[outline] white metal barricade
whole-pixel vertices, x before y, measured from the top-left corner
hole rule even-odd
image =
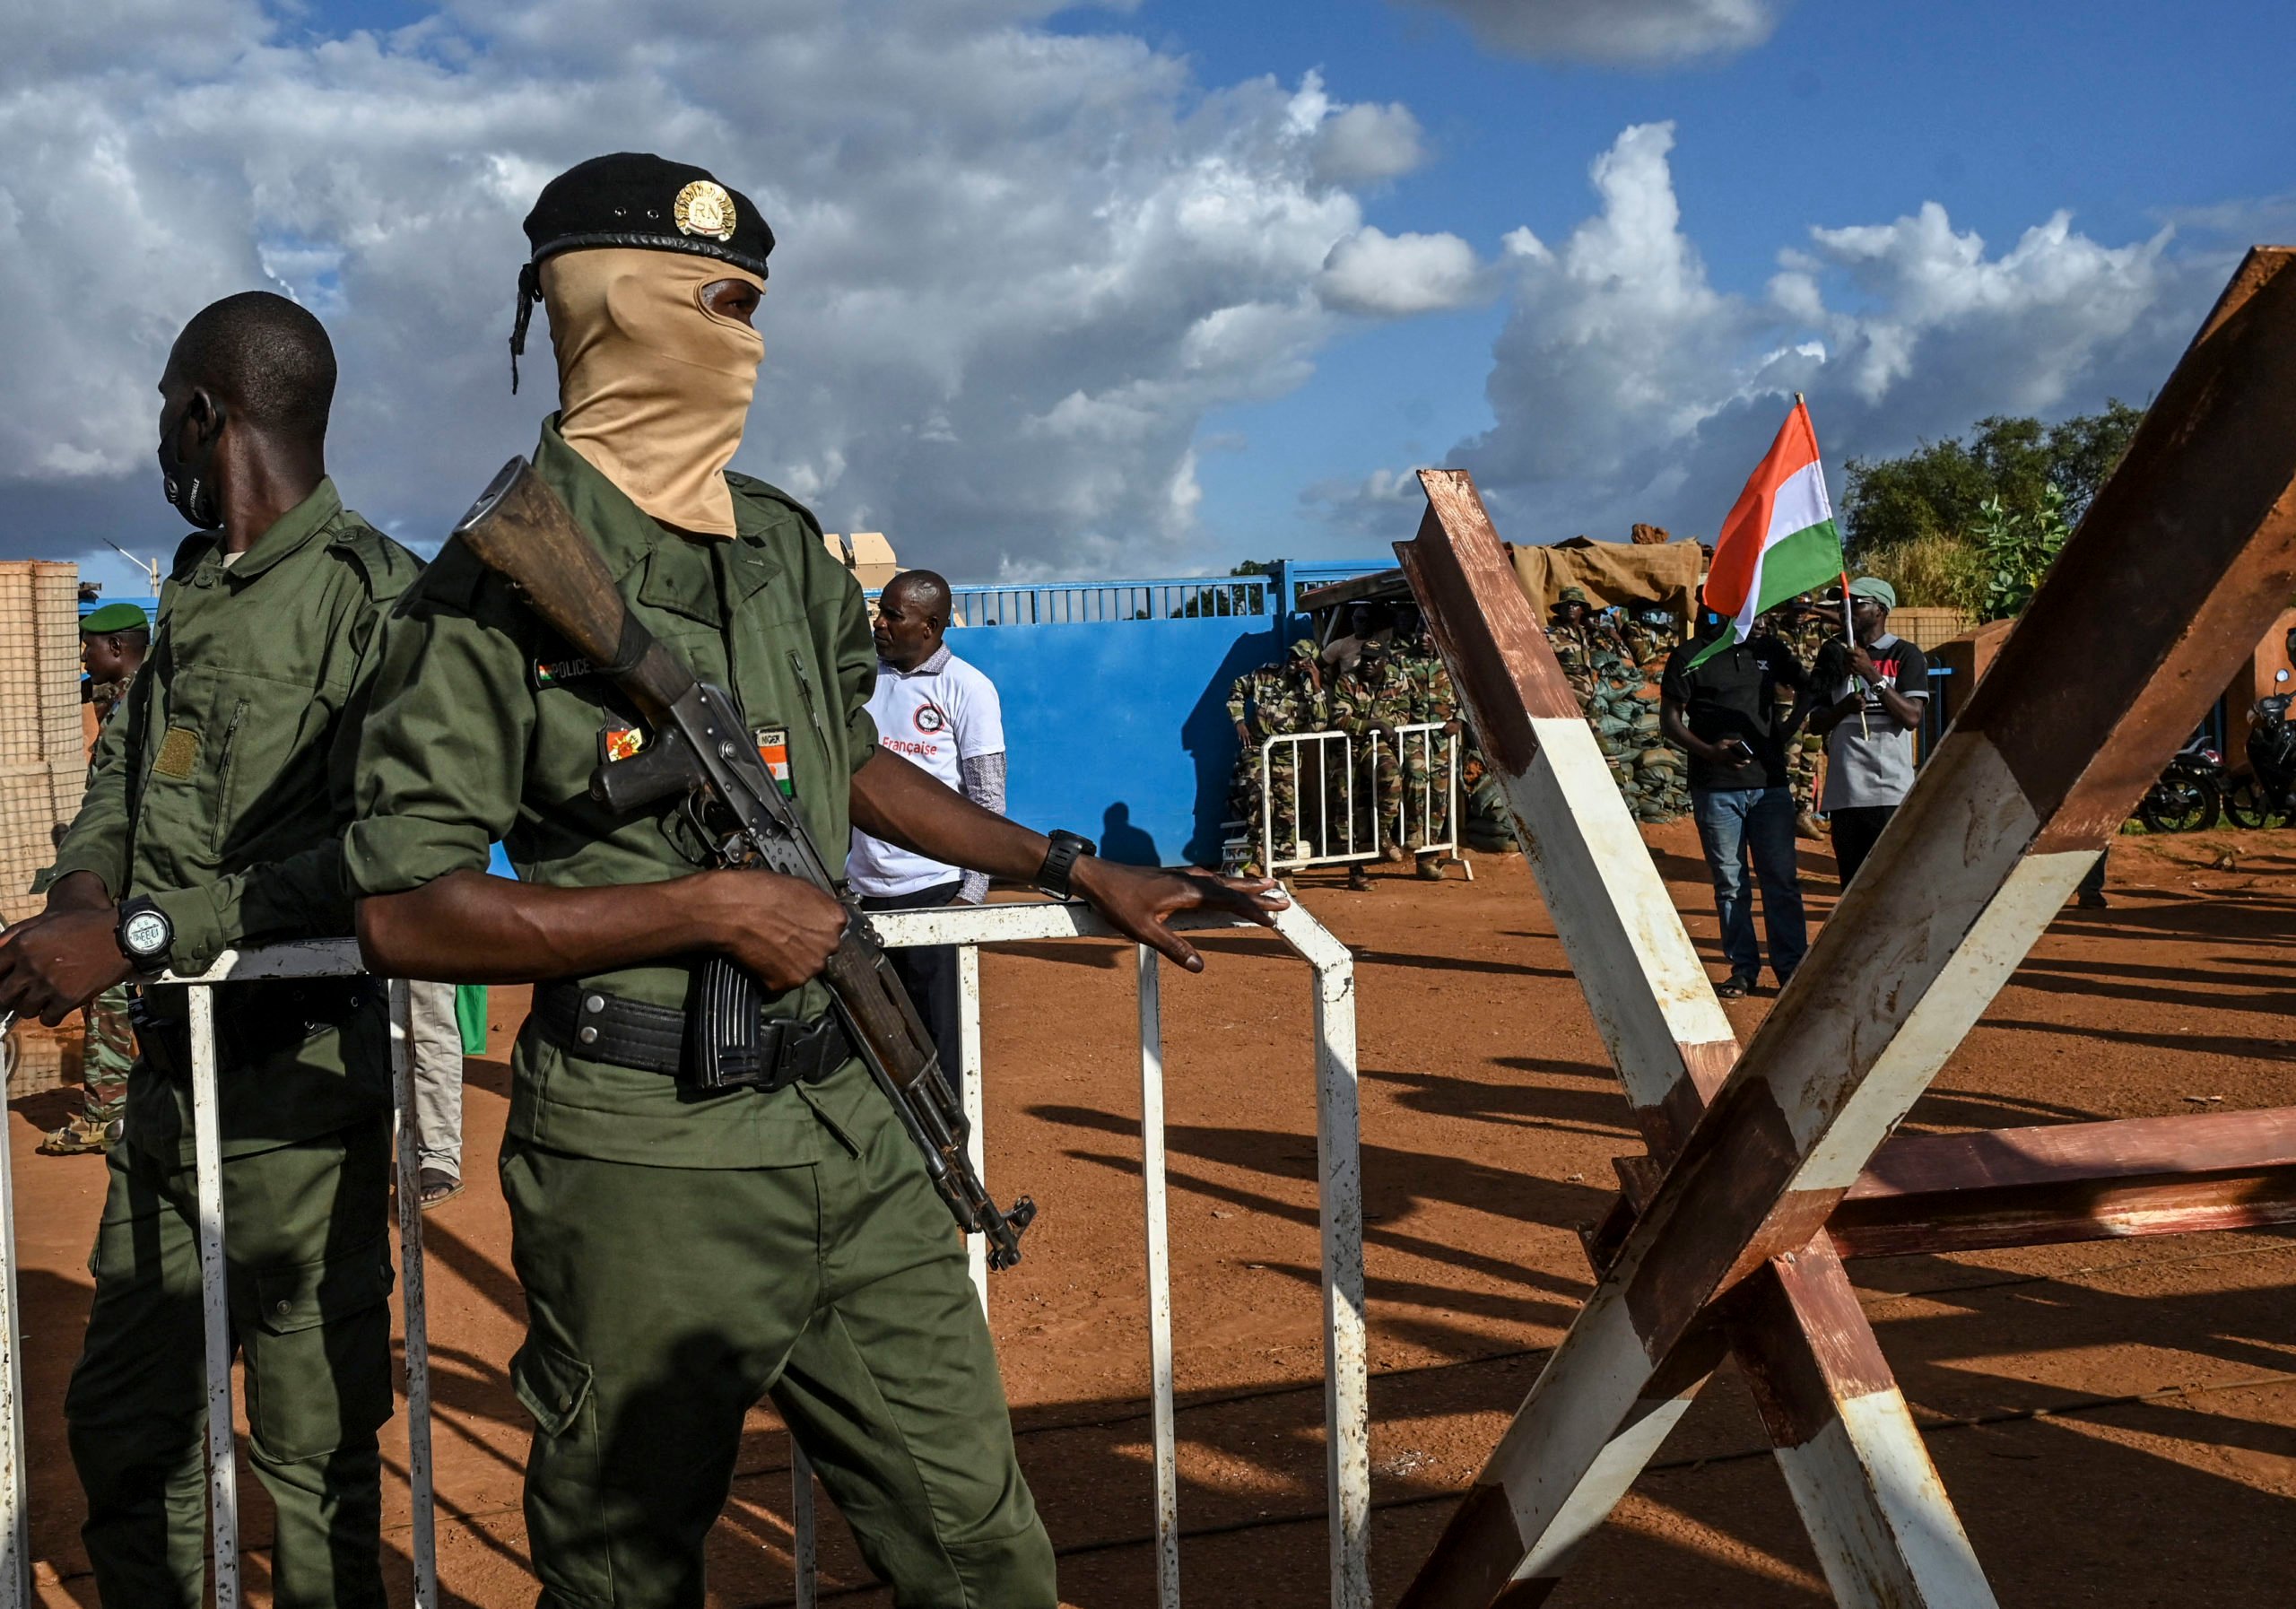
[[[225,1281],[222,1178],[213,1007],[214,988],[249,981],[353,976],[364,971],[353,940],[316,940],[222,953],[209,970],[195,977],[169,976],[162,981],[188,985],[197,1240],[204,1323],[213,1596],[215,1609],[236,1609],[241,1599],[229,1307]],[[413,1601],[418,1609],[438,1609],[419,1190],[412,1109],[408,987],[403,981],[389,984],[393,1097],[400,1115],[396,1156],[402,1289],[406,1334],[408,1476],[413,1501]],[[0,1335],[7,1354],[0,1379],[0,1448],[9,1449],[0,1489],[0,1609],[29,1609],[28,1475],[22,1455],[21,1317],[15,1300],[15,1249],[5,1144],[0,1144],[0,1292],[4,1292]]]
[[[1397,820],[1390,822],[1381,812],[1376,842],[1396,842],[1416,854],[1439,855],[1465,866],[1457,855],[1459,826],[1459,747],[1457,735],[1446,730],[1447,722],[1412,723],[1395,728],[1393,744],[1402,773]],[[1377,731],[1372,735],[1373,766],[1377,768],[1386,739]],[[1413,782],[1415,760],[1418,779]],[[1465,868],[1472,881],[1472,867]]]
[[[1355,1023],[1352,953],[1303,909],[1295,905],[1277,916],[1274,932],[1315,970],[1313,1009],[1326,1379],[1326,1478],[1331,1602],[1335,1609],[1369,1609],[1370,1454]],[[1143,945],[1137,954],[1143,1104],[1143,1165],[1160,1609],[1178,1605],[1178,1525],[1164,1134],[1163,1063],[1157,954]],[[1087,904],[1041,902],[876,914],[870,920],[887,946],[959,945],[963,1066],[958,1069],[975,1165],[983,1163],[978,945],[1067,938],[1120,936]],[[792,1460],[802,1500],[795,1505],[799,1605],[814,1603],[813,1509],[809,1474],[800,1458]],[[1174,919],[1176,928],[1251,928],[1238,918],[1188,914]],[[972,1275],[986,1304],[987,1275],[984,1241],[971,1238]]]
[[[1313,1005],[1326,1379],[1329,1555],[1334,1609],[1369,1609],[1370,1447],[1353,979],[1351,952],[1297,905],[1278,916],[1274,930],[1315,971]],[[237,1609],[241,1601],[235,1447],[213,990],[251,980],[356,975],[362,970],[354,942],[332,939],[223,953],[205,973],[165,980],[189,986],[197,1225],[207,1358],[207,1431],[214,1609]],[[1178,1605],[1178,1528],[1158,957],[1141,946],[1137,964],[1142,1052],[1144,1189],[1160,1606]],[[392,1077],[400,1119],[396,1156],[407,1396],[408,1476],[413,1502],[413,1601],[417,1609],[438,1609],[430,1405],[418,1171],[412,1112],[408,986],[391,983]],[[881,914],[871,918],[887,945],[958,944],[961,1000],[961,1098],[970,1123],[970,1149],[977,1169],[983,1164],[978,944],[1118,935],[1086,904],[1042,902]],[[0,1144],[0,1609],[30,1609],[28,1477],[22,1451],[22,1337],[5,1145]],[[817,1603],[815,1515],[810,1465],[793,1447],[797,1604]],[[1186,913],[1172,923],[1183,929],[1251,927],[1237,918]],[[971,1238],[971,1274],[987,1303],[986,1243]]]
[[[1256,823],[1262,867],[1269,875],[1314,866],[1371,860],[1378,855],[1378,825],[1369,812],[1360,821],[1355,806],[1356,771],[1352,739],[1344,731],[1277,735],[1263,741],[1260,751],[1259,819]],[[1292,802],[1286,840],[1279,841],[1274,784],[1280,778],[1289,778]]]

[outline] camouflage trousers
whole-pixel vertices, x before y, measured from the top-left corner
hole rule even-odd
[[[1427,844],[1449,842],[1453,837],[1450,822],[1449,771],[1447,748],[1451,740],[1440,735],[1411,734],[1405,742],[1398,790],[1402,823],[1396,835],[1408,848],[1418,850]]]
[[[1263,875],[1268,869],[1262,863],[1264,796],[1273,810],[1265,824],[1277,863],[1296,858],[1296,842],[1304,835],[1300,804],[1300,774],[1291,754],[1280,749],[1271,761],[1264,796],[1259,754],[1250,752],[1241,757],[1230,796],[1230,814],[1243,823],[1248,843],[1238,873],[1244,875]]]
[[[1822,745],[1805,736],[1797,735],[1787,748],[1788,782],[1796,814],[1813,813],[1817,807],[1820,769],[1822,754]]]
[[[123,983],[108,989],[89,1003],[83,1013],[85,1026],[83,1056],[85,1120],[91,1126],[103,1126],[119,1118],[124,1110],[129,1071],[136,1057],[136,1044],[129,1020],[127,988]]]

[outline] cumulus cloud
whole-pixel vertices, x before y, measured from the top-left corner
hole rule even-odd
[[[1552,248],[1524,230],[1507,237],[1501,265],[1514,276],[1511,306],[1485,387],[1495,424],[1453,452],[1517,518],[1516,540],[1622,532],[1633,519],[1711,534],[1796,390],[1807,393],[1829,463],[1902,450],[1997,412],[2060,414],[2100,404],[2109,395],[2141,402],[2166,374],[2230,266],[2223,249],[2178,249],[2174,230],[2117,247],[2084,236],[2060,213],[1997,252],[1934,203],[1889,223],[1811,228],[1804,243],[1785,248],[1763,296],[1718,291],[1683,230],[1671,173],[1672,125],[1629,126],[1590,169],[1599,208]]]
[[[1461,21],[1487,49],[1531,59],[1661,65],[1736,53],[1766,41],[1785,8],[1785,0],[1407,0],[1413,5],[1446,12]]]
[[[0,526],[16,552],[107,535],[162,552],[181,534],[156,496],[152,386],[176,327],[208,299],[253,285],[282,288],[326,318],[343,361],[331,462],[353,503],[414,541],[433,541],[503,456],[529,448],[550,394],[548,346],[538,326],[521,396],[508,395],[507,338],[524,211],[548,176],[598,151],[650,148],[707,164],[762,205],[780,239],[761,322],[769,356],[738,466],[799,491],[833,528],[886,528],[906,554],[966,575],[1114,564],[1152,569],[1199,561],[1194,434],[1207,411],[1296,387],[1341,323],[1325,297],[1335,246],[1361,236],[1360,187],[1392,179],[1424,156],[1420,127],[1405,107],[1341,102],[1317,79],[1204,86],[1181,58],[1123,35],[1061,35],[1039,26],[1057,0],[947,0],[927,6],[765,0],[733,31],[703,0],[461,0],[404,30],[315,39],[284,30],[243,0],[97,0],[31,15],[0,79],[0,145],[21,156],[0,178],[0,342],[12,354],[13,407],[0,417]],[[198,35],[196,49],[150,50],[152,30]],[[1418,295],[1441,293],[1440,264],[1423,264]]]
[[[1343,185],[1376,182],[1396,178],[1418,168],[1427,156],[1422,128],[1408,108],[1399,103],[1382,105],[1364,103],[1347,107],[1323,120],[1317,137],[1314,157],[1314,174],[1324,182]]]
[[[1468,306],[1487,298],[1486,277],[1470,245],[1457,235],[1409,233],[1392,237],[1369,225],[1335,244],[1326,259],[1317,291],[1324,304],[1336,311],[1398,317]]]

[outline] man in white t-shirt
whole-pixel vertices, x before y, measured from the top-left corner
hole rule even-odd
[[[1841,885],[1846,889],[1913,784],[1916,769],[1915,735],[1923,722],[1928,695],[1926,658],[1918,647],[1887,631],[1887,622],[1897,599],[1892,584],[1877,578],[1863,577],[1847,587],[1856,640],[1830,639],[1820,651],[1813,680],[1830,702],[1811,718],[1808,729],[1825,737],[1827,762],[1822,808],[1827,815]],[[1838,595],[1829,606],[1841,607]]]
[[[1006,758],[999,699],[994,683],[976,667],[954,656],[944,640],[950,613],[950,587],[939,574],[914,570],[893,577],[881,593],[874,631],[879,662],[877,684],[868,704],[883,748],[919,767],[979,805],[1000,814],[1005,810]],[[865,910],[897,910],[981,902],[987,889],[987,876],[941,863],[856,830],[847,864],[848,882]],[[955,1069],[959,1031],[957,956],[953,945],[893,949],[888,952],[931,1033],[945,1069]]]

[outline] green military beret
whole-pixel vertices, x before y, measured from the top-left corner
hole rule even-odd
[[[121,631],[148,629],[149,620],[144,609],[136,604],[126,602],[116,602],[102,605],[82,618],[80,629],[83,634],[100,635]]]

